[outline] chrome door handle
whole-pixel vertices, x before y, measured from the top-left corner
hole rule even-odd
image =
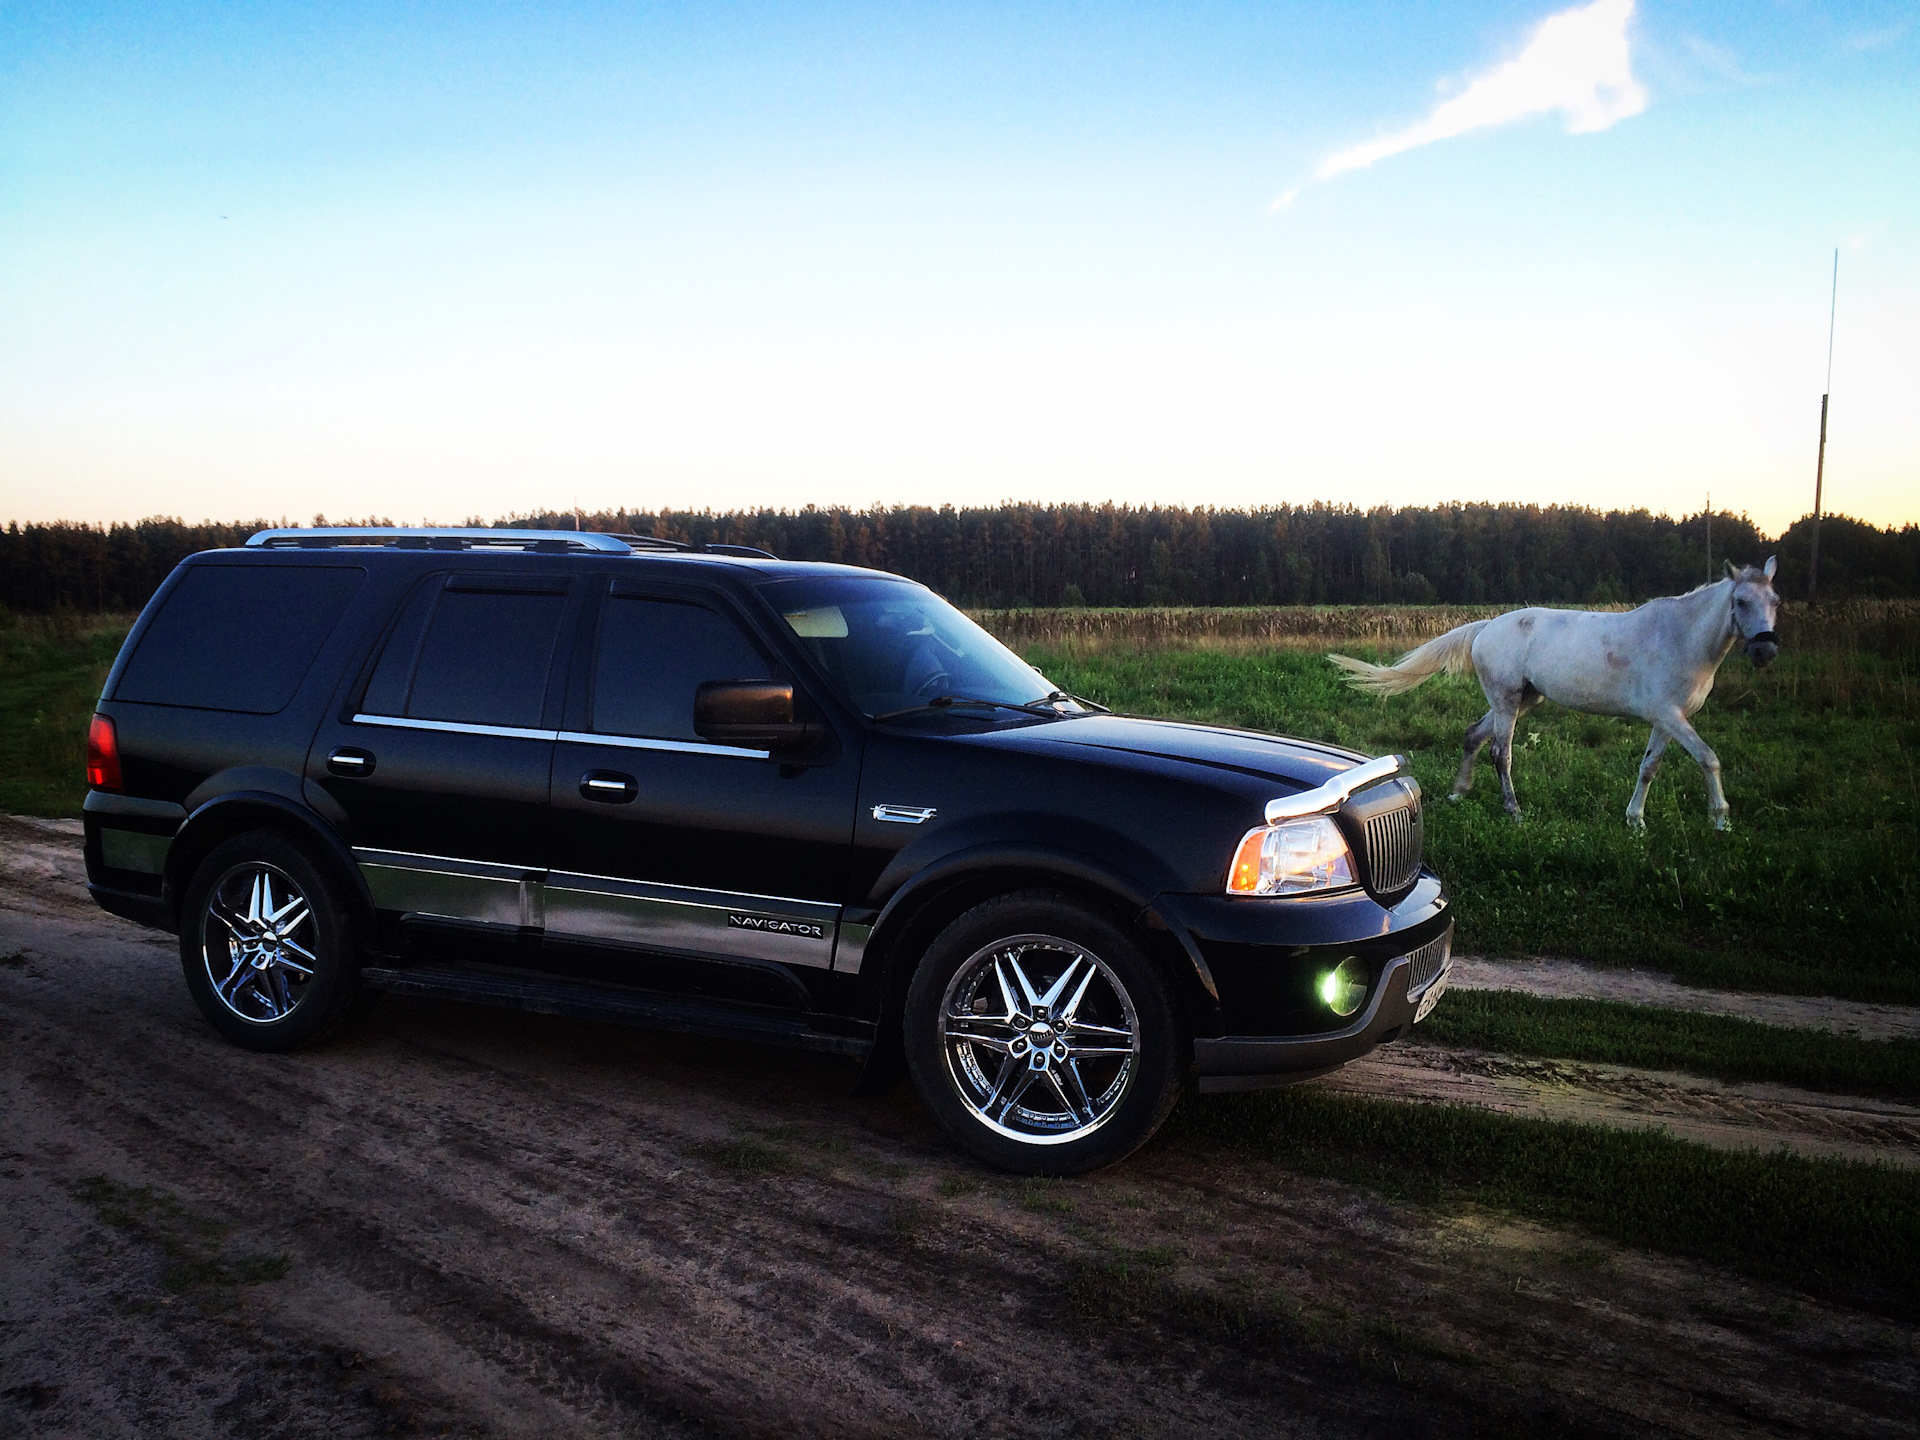
[[[345,778],[361,778],[374,772],[376,761],[373,753],[358,747],[337,747],[328,755],[326,763],[330,774]]]
[[[638,785],[635,777],[618,772],[606,771],[591,771],[582,776],[579,787],[582,798],[603,803],[618,804],[630,802],[637,797]]]

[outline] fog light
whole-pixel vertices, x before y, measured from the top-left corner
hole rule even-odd
[[[1319,996],[1336,1016],[1344,1017],[1353,1014],[1362,1004],[1369,988],[1368,969],[1358,957],[1348,957],[1334,969],[1323,976],[1319,983]]]

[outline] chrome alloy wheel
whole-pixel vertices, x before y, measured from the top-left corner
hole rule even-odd
[[[203,925],[203,955],[214,995],[234,1016],[259,1025],[284,1020],[303,1000],[320,961],[309,947],[316,943],[311,905],[299,888],[282,870],[254,860],[230,868],[209,891]]]
[[[1140,1027],[1132,1001],[1116,974],[1097,957],[1073,942],[1054,936],[1022,935],[1001,939],[973,954],[955,973],[940,1004],[938,1037],[951,1082],[973,1116],[994,1132],[1027,1144],[1050,1145],[1080,1140],[1101,1127],[1118,1109],[1140,1065]]]

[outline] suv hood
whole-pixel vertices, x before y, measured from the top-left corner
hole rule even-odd
[[[1263,733],[1180,722],[1096,714],[991,732],[970,739],[1020,749],[1103,750],[1185,762],[1259,778],[1282,781],[1309,790],[1371,757],[1350,750]]]

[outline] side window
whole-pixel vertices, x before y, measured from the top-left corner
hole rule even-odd
[[[771,666],[734,621],[695,604],[615,595],[608,598],[600,627],[593,678],[592,729],[601,733],[697,741],[693,725],[695,691],[701,683],[716,680],[773,678]]]
[[[362,568],[283,564],[245,565],[193,565],[170,592],[150,622],[116,686],[113,699],[258,714],[272,714],[286,707],[366,575]]]
[[[441,590],[431,586],[410,601],[377,666],[362,707],[364,713],[520,728],[538,727],[566,603],[566,594],[467,588],[457,578]]]

